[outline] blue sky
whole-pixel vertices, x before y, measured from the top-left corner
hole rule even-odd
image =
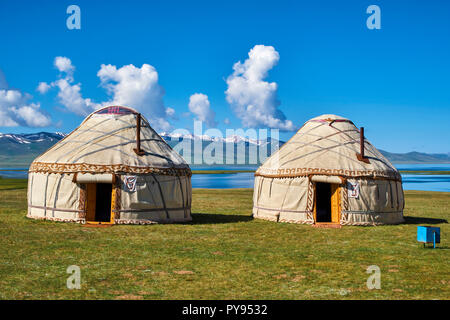
[[[26,103],[39,103],[39,110],[51,119],[51,125],[37,128],[23,123],[13,126],[0,126],[0,132],[70,131],[77,127],[84,117],[68,110],[57,97],[58,88],[54,87],[42,95],[36,88],[40,82],[50,83],[67,76],[54,66],[55,57],[68,57],[74,67],[72,85],[80,84],[82,97],[100,103],[113,99],[97,76],[102,64],[120,67],[131,64],[138,68],[145,64],[153,66],[158,74],[158,84],[165,92],[161,96],[164,106],[174,109],[177,118],[165,118],[172,128],[192,128],[194,115],[188,107],[191,95],[201,93],[207,96],[219,129],[244,127],[244,120],[226,98],[227,79],[233,72],[233,65],[239,61],[244,62],[255,45],[272,46],[280,57],[262,80],[276,83],[277,107],[297,128],[312,117],[328,112],[349,118],[358,126],[364,126],[367,138],[378,148],[394,152],[418,151],[436,153],[450,153],[450,132],[448,122],[450,118],[450,4],[445,1],[185,1],[128,1],[1,1],[0,6],[0,68],[8,84],[8,89],[31,94]],[[73,3],[81,8],[81,30],[68,30],[66,26],[66,8]],[[366,8],[373,3],[381,8],[381,30],[369,30],[366,26]],[[288,139],[294,132],[281,132],[281,138]],[[144,114],[151,119],[151,110]]]

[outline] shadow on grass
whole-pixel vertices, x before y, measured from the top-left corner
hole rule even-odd
[[[450,247],[445,246],[441,246],[438,244],[437,243],[436,248],[432,248],[434,247],[429,245],[422,248],[425,249],[430,249],[437,250],[435,249],[442,250],[449,250],[450,248]]]
[[[239,215],[230,215],[220,214],[200,213],[193,213],[192,216],[193,221],[189,224],[215,224],[230,223],[245,222],[253,220],[253,216]]]
[[[405,222],[403,223],[408,224],[435,224],[448,223],[448,221],[444,219],[428,218],[418,217],[404,216]]]

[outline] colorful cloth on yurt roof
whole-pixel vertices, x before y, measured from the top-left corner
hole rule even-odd
[[[116,114],[120,115],[127,114],[134,114],[138,113],[134,110],[130,108],[119,106],[108,106],[110,107],[103,108],[93,113],[94,114]]]

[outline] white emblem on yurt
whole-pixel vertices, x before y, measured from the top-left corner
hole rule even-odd
[[[358,198],[359,196],[359,184],[355,182],[355,183],[348,182],[348,197],[351,198]]]
[[[134,192],[136,191],[136,187],[137,177],[135,176],[125,176],[125,184],[129,192]]]

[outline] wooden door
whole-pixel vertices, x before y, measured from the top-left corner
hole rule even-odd
[[[116,210],[120,209],[116,206],[118,204],[116,203],[118,199],[117,200],[116,195],[118,191],[117,187],[114,183],[112,186],[111,203],[111,223],[115,223],[115,210]]]
[[[87,186],[87,202],[86,204],[87,206],[86,221],[95,221],[96,211],[96,184],[94,183],[88,183]]]
[[[331,187],[331,222],[334,223],[340,223],[340,219],[341,205],[340,200],[341,189],[339,185],[337,184],[332,184]]]

